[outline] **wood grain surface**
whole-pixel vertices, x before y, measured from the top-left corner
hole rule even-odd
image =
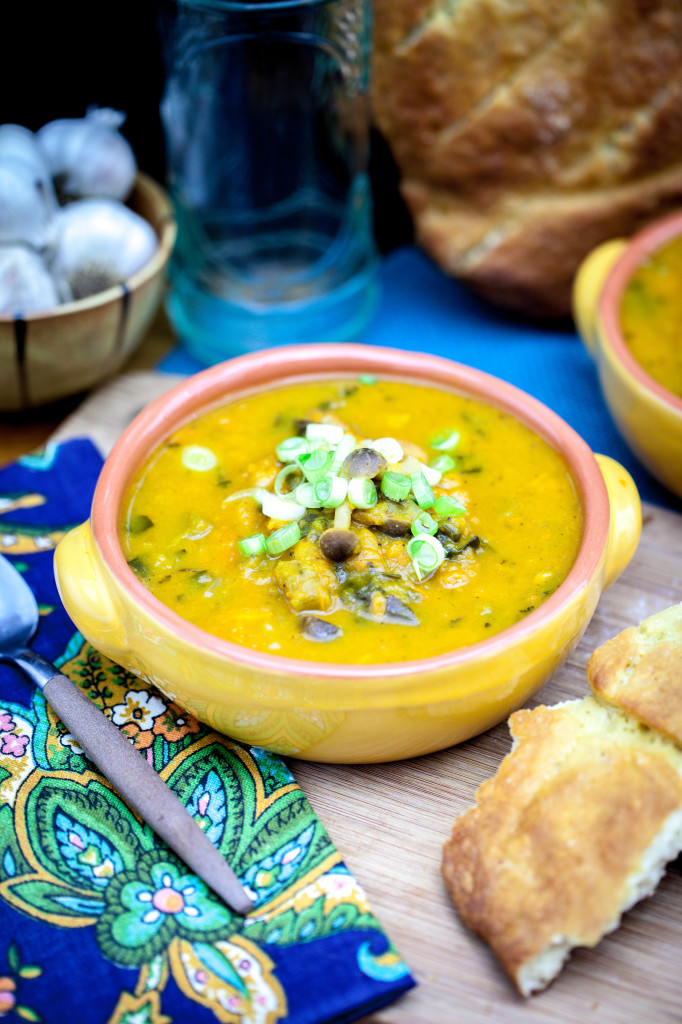
[[[515,1024],[519,1022],[626,1024],[682,1022],[682,877],[679,861],[671,865],[655,894],[626,913],[620,928],[592,950],[576,951],[553,986],[527,1001],[517,995],[486,946],[463,927],[445,891],[440,874],[441,850],[456,816],[473,803],[477,786],[494,773],[511,743],[504,723],[476,739],[433,755],[398,763],[363,766],[336,766],[290,761],[294,774],[350,867],[368,894],[374,910],[412,970],[419,986],[385,1009],[363,1018],[364,1024]],[[533,702],[549,704],[587,694],[585,667],[592,649],[622,629],[682,599],[682,515],[645,504],[642,539],[631,565],[601,598],[597,611],[575,653]],[[135,413],[147,402],[177,382],[177,377],[142,371],[118,379],[90,397],[56,432],[55,437],[91,436],[105,454]]]

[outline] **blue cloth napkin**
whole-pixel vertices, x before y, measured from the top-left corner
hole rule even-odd
[[[572,426],[595,452],[613,457],[630,471],[643,499],[682,512],[682,502],[661,486],[635,458],[617,431],[601,394],[595,367],[570,322],[549,324],[512,317],[477,298],[460,284],[446,276],[417,247],[404,247],[389,254],[384,260],[381,273],[382,296],[376,316],[361,340],[370,344],[435,354],[478,368],[510,382],[543,402]],[[179,347],[164,359],[158,368],[169,372],[192,373],[203,368]]]
[[[24,458],[0,471],[0,549],[25,577],[39,602],[41,617],[34,647],[83,688],[163,776],[238,873],[254,900],[254,911],[245,919],[231,913],[133,813],[95,768],[40,695],[14,667],[0,664],[0,1016],[52,1024],[169,1024],[175,1022],[239,1024],[318,1024],[348,1022],[388,1003],[415,984],[407,968],[374,916],[363,890],[346,866],[283,761],[263,750],[232,742],[197,722],[150,687],[100,655],[75,630],[59,600],[52,569],[52,550],[65,530],[87,518],[101,459],[89,441],[73,441]]]

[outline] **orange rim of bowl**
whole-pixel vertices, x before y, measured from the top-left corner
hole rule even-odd
[[[91,310],[118,302],[125,292],[131,293],[161,272],[167,263],[175,243],[177,232],[177,226],[172,207],[164,190],[151,178],[142,172],[138,172],[135,183],[136,190],[152,198],[159,209],[159,214],[153,227],[157,236],[159,244],[150,260],[126,280],[125,285],[117,284],[87,297],[63,303],[45,310],[29,312],[21,315],[21,319],[29,323],[63,317],[86,310]],[[15,314],[0,313],[0,322],[12,323],[16,318]]]
[[[542,403],[510,384],[479,370],[436,356],[364,345],[327,343],[283,347],[237,357],[189,377],[145,408],[122,434],[105,462],[94,493],[91,524],[96,545],[118,585],[152,618],[189,643],[222,658],[271,675],[286,672],[305,678],[391,680],[424,672],[438,672],[492,654],[529,636],[581,593],[594,577],[605,550],[609,530],[610,508],[605,482],[591,449],[569,425]],[[583,515],[583,535],[578,555],[566,579],[554,593],[525,619],[486,640],[439,655],[402,662],[362,664],[317,662],[274,655],[247,648],[209,633],[168,609],[138,580],[128,566],[119,539],[119,519],[123,494],[135,471],[154,449],[180,425],[219,405],[264,388],[315,379],[336,379],[364,373],[411,381],[469,395],[508,412],[550,443],[566,461],[580,498]]]
[[[621,330],[620,313],[624,292],[633,275],[651,255],[657,252],[666,244],[682,234],[682,211],[677,211],[649,225],[633,236],[609,273],[598,300],[598,312],[604,330],[604,334],[616,358],[632,378],[653,398],[664,404],[669,409],[682,415],[682,399],[667,389],[647,373],[634,357]]]

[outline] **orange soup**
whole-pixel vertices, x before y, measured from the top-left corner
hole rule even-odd
[[[355,380],[295,384],[240,398],[181,426],[143,465],[128,489],[120,526],[120,540],[130,567],[161,602],[202,629],[244,646],[287,657],[351,663],[391,662],[432,656],[488,638],[527,616],[561,585],[576,558],[582,531],[581,509],[567,465],[548,443],[508,414],[484,402],[429,386],[366,377]]]
[[[682,399],[682,238],[676,238],[653,255],[632,275],[624,294],[621,311],[621,327],[626,342],[636,360],[651,377],[669,391]]]

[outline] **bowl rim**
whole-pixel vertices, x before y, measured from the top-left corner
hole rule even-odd
[[[490,656],[526,640],[583,592],[598,571],[609,535],[610,505],[604,478],[591,449],[572,427],[541,402],[507,382],[479,370],[434,355],[352,343],[313,343],[304,345],[284,346],[237,357],[192,375],[149,404],[128,426],[108,455],[95,489],[91,514],[91,527],[96,547],[121,591],[172,633],[212,655],[271,676],[285,674],[311,679],[385,680],[387,684],[403,677],[443,671]],[[575,484],[583,515],[583,535],[576,560],[562,584],[542,605],[520,621],[488,639],[438,655],[408,661],[361,664],[296,659],[258,651],[218,637],[185,620],[159,601],[135,576],[127,564],[118,536],[120,509],[125,488],[141,463],[172,431],[195,416],[246,393],[320,377],[320,366],[326,365],[324,375],[329,380],[372,373],[461,392],[483,400],[512,414],[551,444],[563,456]]]
[[[667,389],[647,373],[634,357],[627,344],[620,325],[620,308],[625,290],[634,272],[652,255],[657,252],[666,244],[682,234],[682,210],[678,210],[655,221],[630,238],[608,274],[598,299],[598,311],[605,335],[615,356],[629,375],[654,399],[665,405],[667,409],[682,415],[682,398]]]
[[[150,176],[138,170],[132,190],[127,202],[138,193],[153,201],[159,207],[159,215],[153,227],[159,243],[151,258],[122,284],[117,284],[84,298],[62,303],[45,310],[37,310],[19,314],[9,313],[0,313],[0,323],[12,323],[19,319],[27,324],[55,319],[117,303],[124,296],[133,292],[154,278],[162,271],[169,259],[177,237],[177,224],[170,200],[164,189]]]

